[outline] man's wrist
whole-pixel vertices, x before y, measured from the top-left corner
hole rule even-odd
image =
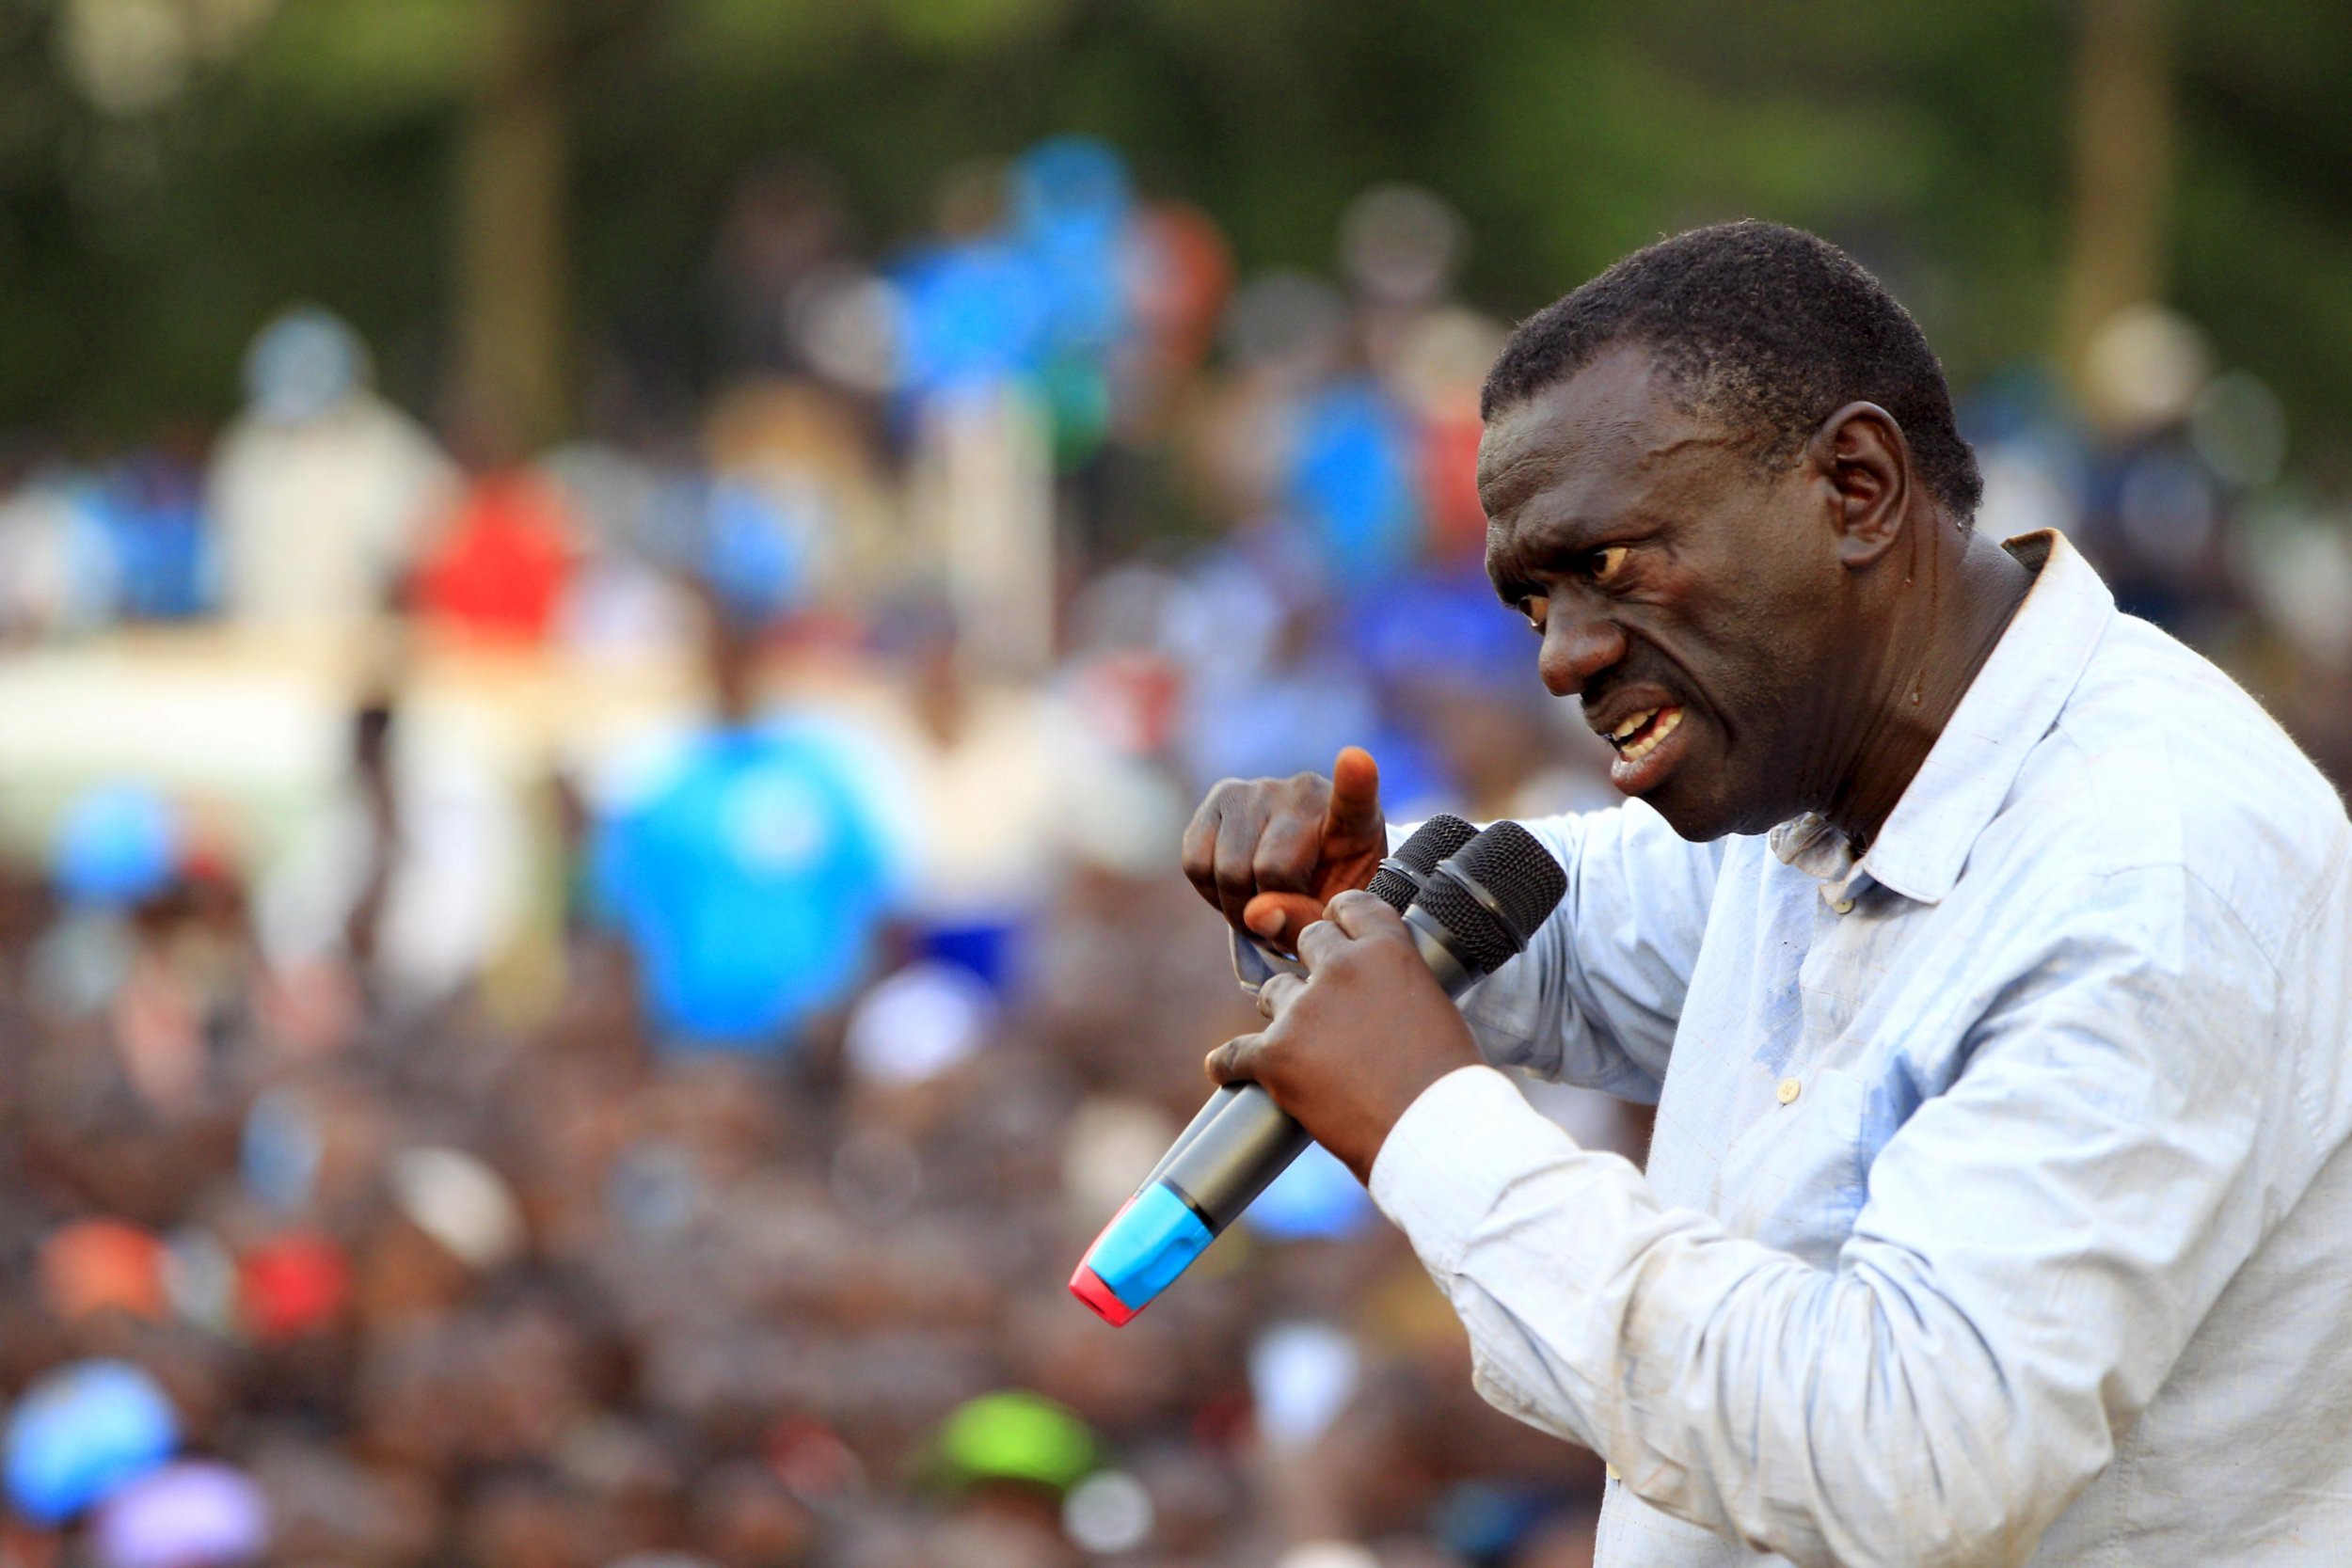
[[[1372,1108],[1371,1116],[1379,1118],[1375,1129],[1342,1138],[1346,1147],[1326,1143],[1369,1189],[1377,1160],[1401,1122],[1437,1085],[1464,1067],[1478,1065],[1474,1061],[1434,1064],[1416,1080],[1409,1078],[1386,1089],[1387,1105]]]

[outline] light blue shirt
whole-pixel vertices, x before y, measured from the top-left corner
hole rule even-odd
[[[596,892],[637,947],[649,1015],[668,1049],[767,1052],[791,1047],[814,1015],[845,1000],[866,972],[896,891],[892,854],[874,805],[878,794],[852,748],[823,724],[799,716],[713,730],[689,741],[627,809],[600,825],[590,849]]]
[[[1867,855],[1810,817],[1756,836],[1688,844],[1645,805],[1532,823],[1569,872],[1567,898],[1525,954],[1465,1001],[1488,1058],[1658,1103],[1648,1171],[1574,1144],[1490,1068],[1464,1068],[1431,1087],[1398,1122],[1373,1169],[1373,1196],[1407,1234],[1470,1331],[1480,1390],[1500,1409],[1599,1451],[1612,1467],[1598,1560],[1613,1566],[1756,1563],[1749,1547],[1806,1564],[2341,1564],[2352,1559],[2352,833],[2336,794],[2254,702],[2198,655],[2127,615],[2062,538],[2043,533],[2009,543],[2040,575],[2026,601]]]

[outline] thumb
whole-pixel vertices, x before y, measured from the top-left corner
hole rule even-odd
[[[1324,902],[1306,895],[1279,893],[1259,893],[1244,908],[1244,921],[1253,934],[1284,952],[1295,952],[1297,936],[1306,927],[1324,917]]]
[[[1335,760],[1323,833],[1326,851],[1357,849],[1384,840],[1384,825],[1378,800],[1379,769],[1373,756],[1361,747],[1343,747]]]

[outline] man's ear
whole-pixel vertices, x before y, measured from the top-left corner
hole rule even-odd
[[[1882,407],[1870,402],[1852,402],[1837,409],[1823,421],[1807,446],[1807,458],[1828,500],[1841,562],[1851,570],[1868,566],[1885,554],[1901,536],[1912,494],[1914,474],[1908,444],[1897,420]]]

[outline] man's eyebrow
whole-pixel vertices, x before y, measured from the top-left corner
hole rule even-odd
[[[1590,543],[1603,531],[1600,525],[1589,523],[1572,514],[1554,514],[1515,531],[1514,560],[1524,562],[1578,554],[1590,547]]]
[[[1482,468],[1476,475],[1476,485],[1490,515],[1500,512],[1506,512],[1518,505],[1551,477],[1554,470],[1551,453],[1540,446],[1531,444],[1519,447],[1491,469]]]
[[[1528,598],[1540,593],[1539,586],[1527,579],[1518,568],[1516,561],[1502,560],[1490,556],[1486,563],[1488,579],[1499,599],[1505,607],[1516,610]]]
[[[1557,515],[1510,530],[1506,543],[1487,552],[1488,577],[1505,604],[1515,606],[1520,598],[1547,592],[1534,578],[1531,568],[1546,560],[1556,561],[1582,553],[1604,529],[1569,515]]]

